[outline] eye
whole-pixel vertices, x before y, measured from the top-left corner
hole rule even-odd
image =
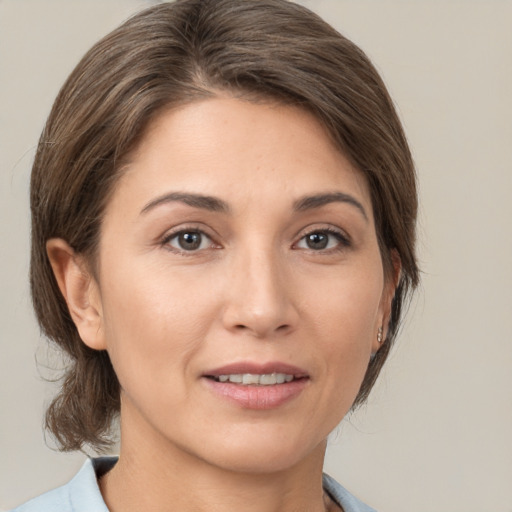
[[[163,240],[163,244],[181,252],[185,251],[188,252],[198,251],[213,246],[212,240],[204,233],[198,230],[183,230],[178,232],[177,232],[170,235]]]
[[[318,251],[327,250],[346,247],[350,245],[348,240],[343,234],[333,230],[323,229],[325,230],[316,230],[307,234],[300,239],[296,246],[297,248]]]

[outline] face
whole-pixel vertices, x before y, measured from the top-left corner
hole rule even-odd
[[[86,342],[95,348],[107,348],[122,388],[123,443],[142,436],[148,444],[180,451],[210,465],[242,471],[284,470],[323,450],[326,437],[352,406],[373,351],[377,350],[377,328],[386,323],[392,291],[384,278],[367,183],[330,141],[322,126],[309,114],[289,106],[252,103],[230,98],[215,98],[167,112],[154,123],[126,169],[106,210],[100,240],[97,292],[98,330]]]

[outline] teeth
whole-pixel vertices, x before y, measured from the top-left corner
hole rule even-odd
[[[262,374],[264,375],[260,375],[258,380],[259,380],[258,384],[265,385],[272,385],[276,384],[277,379],[276,378],[276,374]]]
[[[260,381],[260,377],[258,375],[248,374],[243,374],[242,379],[242,384],[246,385],[253,384],[257,385]]]
[[[271,374],[234,374],[217,376],[215,379],[221,382],[228,382],[246,385],[273,385],[287,383],[295,379],[293,375],[278,373],[273,373]]]

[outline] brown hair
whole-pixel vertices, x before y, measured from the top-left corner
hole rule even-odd
[[[100,232],[102,214],[125,159],[144,135],[147,125],[163,110],[223,91],[252,98],[273,99],[306,108],[321,121],[342,152],[363,172],[369,184],[384,268],[389,273],[393,250],[400,256],[402,270],[393,303],[387,338],[370,363],[354,407],[366,400],[395,339],[405,298],[419,280],[414,251],[417,204],[414,167],[402,127],[381,78],[363,52],[308,9],[284,0],[183,0],[152,7],[133,17],[96,44],[79,63],[59,92],[40,140],[32,172],[31,191],[32,230],[31,285],[34,306],[43,333],[63,349],[70,361],[59,393],[46,411],[46,425],[64,450],[81,449],[85,443],[99,449],[109,445],[110,426],[120,407],[119,384],[106,351],[93,351],[81,341],[56,282],[45,249],[46,240],[56,237],[66,240],[74,251],[85,256],[94,270],[94,258]]]

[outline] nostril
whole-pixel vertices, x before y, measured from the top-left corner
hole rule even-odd
[[[252,330],[256,331],[258,329],[252,329],[248,326],[243,324],[237,324],[233,326],[233,328],[238,331],[252,331]],[[274,332],[275,332],[283,333],[287,331],[292,327],[288,324],[282,324],[275,328]],[[268,335],[268,333],[265,329],[265,333],[267,333]]]

